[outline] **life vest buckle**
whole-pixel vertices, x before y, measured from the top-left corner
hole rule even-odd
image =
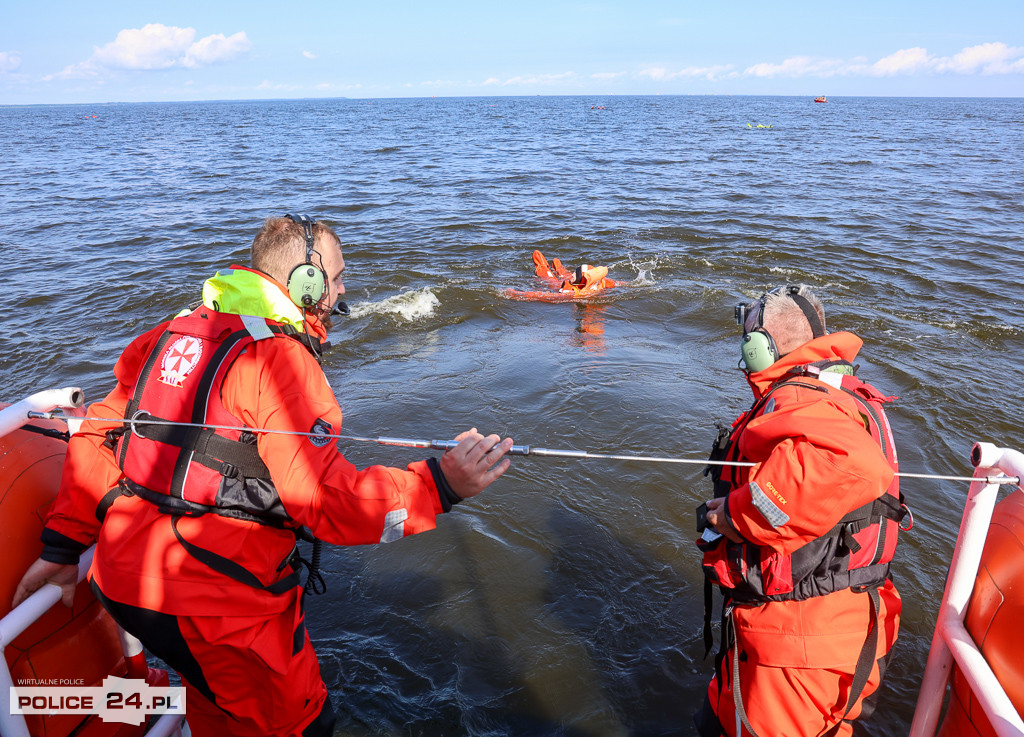
[[[227,462],[223,462],[219,470],[222,476],[233,478],[238,478],[242,475],[240,469],[236,466]]]
[[[105,439],[102,444],[109,449],[113,450],[120,439],[127,430],[127,426],[121,426],[121,427],[105,431]]]

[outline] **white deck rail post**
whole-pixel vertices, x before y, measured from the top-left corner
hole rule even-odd
[[[46,584],[0,620],[0,698],[0,702],[7,704],[7,709],[0,709],[0,737],[30,737],[23,714],[10,714],[9,696],[14,685],[5,655],[6,647],[61,599],[61,588],[54,584]],[[94,546],[82,555],[79,564],[79,583],[84,579],[89,569],[94,551]]]
[[[4,436],[28,423],[27,413],[31,411],[46,412],[59,408],[77,408],[83,405],[84,395],[81,389],[74,387],[48,390],[39,392],[0,410],[0,436]]]
[[[978,442],[971,451],[977,480],[971,484],[939,611],[909,737],[934,737],[954,658],[999,737],[1024,737],[1024,723],[962,623],[973,589],[1000,485],[986,483],[984,478],[1002,473],[1020,477],[1024,474],[1024,454]]]

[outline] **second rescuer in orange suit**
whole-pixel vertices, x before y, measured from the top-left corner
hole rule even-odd
[[[757,333],[746,371],[757,402],[720,437],[718,459],[756,464],[715,469],[716,498],[707,503],[707,526],[724,537],[708,533],[697,543],[704,552],[705,574],[725,593],[721,649],[703,709],[695,719],[701,737],[756,735],[763,737],[801,737],[852,734],[851,720],[870,712],[870,697],[880,685],[887,656],[897,636],[902,601],[887,573],[895,545],[901,503],[894,485],[895,454],[881,404],[888,400],[854,377],[852,363],[863,342],[850,332],[826,334],[821,304],[804,286],[776,290],[736,311],[747,335]],[[857,508],[871,509],[878,507],[855,524],[842,522]],[[802,314],[801,300],[817,317]]]
[[[437,460],[413,462],[404,470],[379,466],[358,470],[341,455],[334,442],[320,441],[308,431],[339,434],[343,415],[315,356],[327,335],[321,320],[344,292],[341,278],[344,262],[338,237],[323,224],[316,224],[312,263],[323,271],[328,282],[322,299],[306,309],[298,308],[285,285],[292,267],[305,261],[303,227],[284,218],[269,218],[253,245],[254,270],[237,267],[217,274],[204,288],[204,311],[213,320],[221,313],[248,315],[312,338],[312,352],[298,340],[276,338],[254,341],[228,368],[221,386],[221,405],[247,427],[286,431],[256,434],[255,443],[290,524],[284,528],[212,514],[178,517],[175,530],[170,515],[138,495],[111,493],[125,477],[104,434],[119,424],[88,420],[70,442],[60,492],[45,524],[43,555],[25,576],[15,597],[18,602],[46,581],[61,584],[69,604],[78,552],[98,542],[90,576],[97,595],[121,624],[181,674],[186,690],[187,719],[196,737],[238,735],[332,735],[334,715],[303,620],[302,587],[290,584],[282,594],[243,584],[214,570],[183,547],[187,545],[230,559],[268,588],[290,576],[292,567],[284,565],[295,545],[294,527],[305,526],[319,539],[339,545],[377,544],[435,528],[435,518],[463,498],[476,495],[506,470],[511,441],[470,431],[458,435],[459,445]],[[122,417],[148,354],[168,326],[167,322],[140,336],[124,351],[114,370],[118,386],[103,400],[89,407],[90,417]]]

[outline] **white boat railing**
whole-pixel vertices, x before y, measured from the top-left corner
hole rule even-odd
[[[939,612],[909,737],[931,737],[935,735],[953,660],[957,665],[999,737],[1024,737],[1024,722],[964,625],[964,617],[973,589],[1000,485],[979,481],[971,482]],[[975,466],[975,477],[982,478],[1000,473],[1024,479],[1024,454],[985,443],[977,443],[972,450],[972,462]],[[1022,493],[1020,483],[1014,493]]]
[[[6,647],[61,599],[61,590],[59,586],[46,584],[0,620],[0,695],[0,701],[8,702],[14,685],[5,654]],[[9,702],[6,708],[0,710],[0,737],[30,737],[23,713],[12,714]],[[168,737],[181,734],[183,716],[164,713],[147,732],[147,737]],[[89,569],[95,547],[83,554],[79,563],[79,584],[85,577]],[[128,656],[128,650],[142,646],[132,635],[121,630],[121,639]]]
[[[80,408],[84,402],[84,394],[79,387],[66,388],[41,391],[0,410],[0,437],[4,436],[28,423],[27,415],[28,411],[47,412],[59,408]],[[68,426],[73,431],[78,428]]]
[[[6,647],[61,599],[61,588],[53,584],[45,584],[0,620],[0,702],[6,703],[6,708],[0,708],[0,737],[31,737],[23,714],[12,714],[9,702],[13,681],[5,655]],[[83,404],[84,396],[80,389],[68,388],[40,392],[0,410],[0,438],[28,423],[27,412],[32,411],[47,412],[59,407],[76,408]],[[164,713],[147,731],[147,737],[170,737],[187,733],[187,726],[183,726],[184,716]],[[140,641],[119,628],[126,657],[142,648]],[[79,564],[79,584],[86,577],[94,551],[93,546],[82,555]]]

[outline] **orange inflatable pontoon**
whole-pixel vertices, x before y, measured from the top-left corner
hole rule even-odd
[[[3,649],[13,684],[69,683],[86,687],[100,687],[108,675],[146,680],[150,686],[168,686],[167,672],[149,668],[142,653],[129,657],[125,656],[117,626],[93,596],[87,582],[83,581],[77,589],[73,607],[69,609],[58,602]],[[4,543],[5,558],[0,573],[0,617],[7,616],[17,584],[41,551],[40,535],[47,510],[57,493],[67,444],[62,439],[33,432],[22,428],[0,437],[0,529]],[[94,714],[25,715],[26,726],[32,737],[134,737],[142,734],[147,726],[104,721]],[[38,429],[62,430],[67,428],[56,421],[37,420],[30,423]]]
[[[1024,663],[1021,659],[1021,624],[1024,620],[1024,598],[1019,593],[1024,590],[1024,494],[1017,492],[1009,495],[996,505],[964,622],[967,631],[975,642],[1018,713],[1024,713]],[[954,665],[951,681],[952,689],[944,721],[938,732],[938,737],[995,737],[997,733],[988,720],[959,667]]]

